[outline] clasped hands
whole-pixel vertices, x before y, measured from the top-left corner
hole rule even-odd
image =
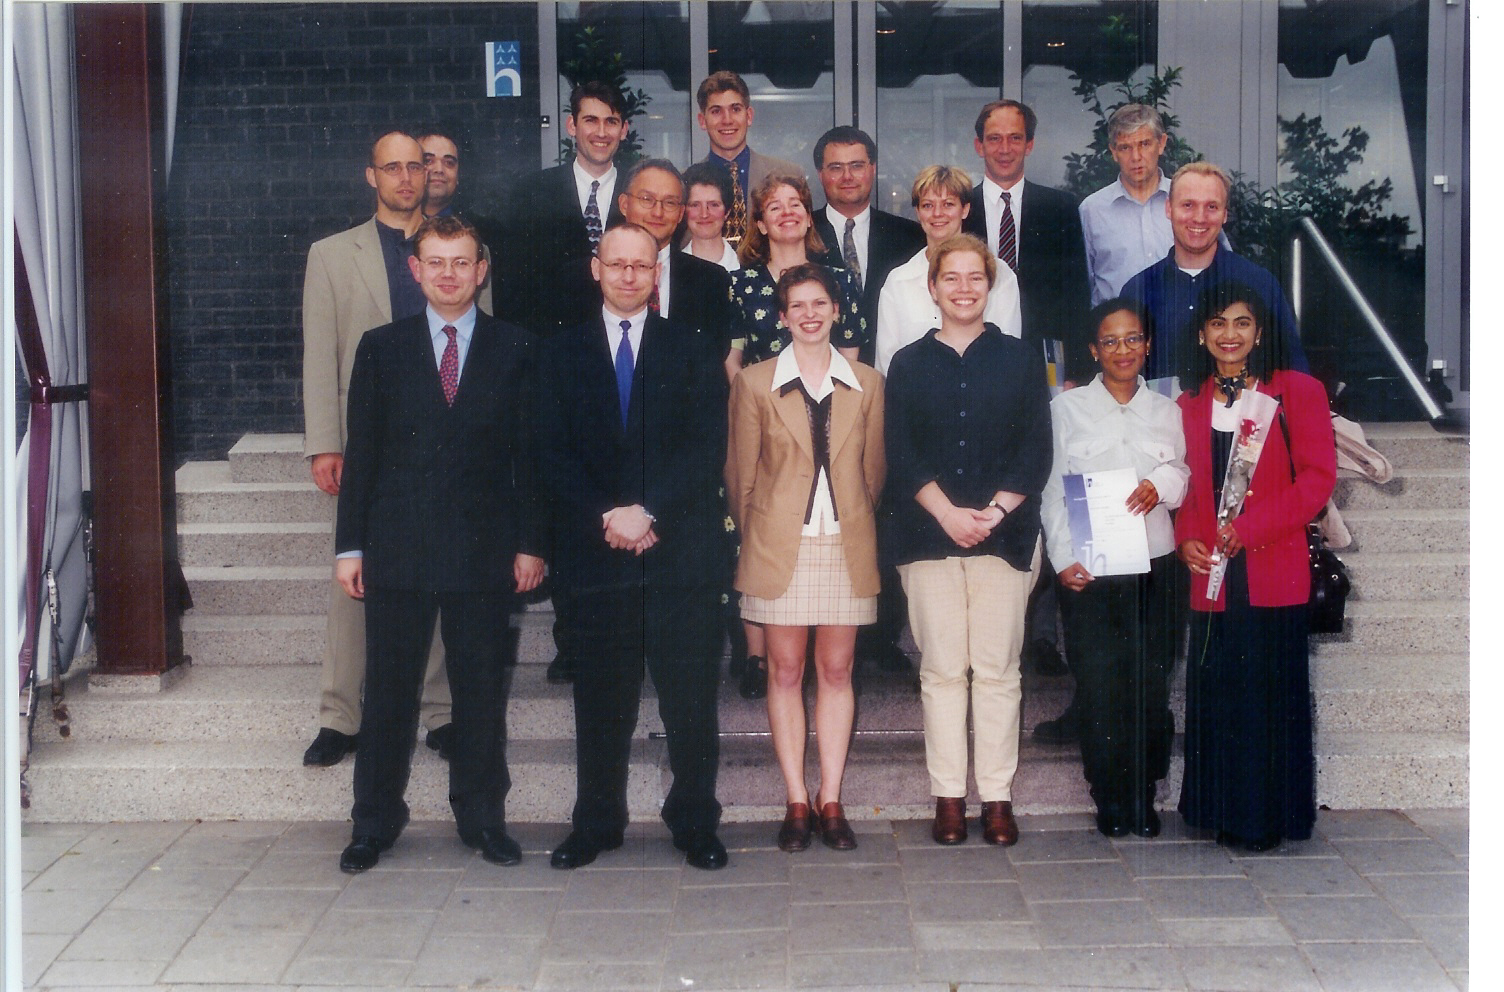
[[[1212,552],[1201,540],[1193,539],[1182,542],[1177,549],[1178,556],[1190,569],[1193,573],[1206,574],[1222,560],[1230,559],[1244,549],[1244,545],[1230,521],[1219,529],[1214,543],[1222,558],[1215,559]]]
[[[1159,495],[1156,488],[1151,481],[1145,479],[1140,482],[1126,500],[1126,506],[1133,515],[1142,515],[1147,513],[1159,503]],[[1095,578],[1078,561],[1059,572],[1058,577],[1061,583],[1071,590],[1081,592]]]
[[[619,550],[629,550],[638,556],[655,545],[659,539],[653,527],[654,520],[640,504],[634,504],[629,506],[615,507],[602,515],[604,537],[610,547]]]

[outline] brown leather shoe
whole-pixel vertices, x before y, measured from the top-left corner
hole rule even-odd
[[[936,843],[943,845],[955,845],[964,843],[967,838],[967,831],[964,797],[937,797],[934,823],[932,829],[932,836]]]
[[[807,803],[788,803],[786,809],[786,814],[777,837],[777,847],[786,852],[794,852],[806,850],[811,843],[812,827],[809,807]]]
[[[849,850],[857,847],[857,841],[839,802],[828,802],[821,808],[819,827],[822,841],[827,847],[837,850]]]
[[[1019,838],[1018,828],[1011,809],[1011,801],[992,801],[983,803],[981,819],[985,841],[992,845],[1011,846],[1016,844]]]

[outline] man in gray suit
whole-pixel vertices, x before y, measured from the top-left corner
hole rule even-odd
[[[706,161],[727,169],[732,179],[733,197],[728,207],[724,236],[734,246],[745,232],[751,214],[748,196],[770,174],[788,175],[806,178],[803,169],[793,162],[757,153],[747,144],[747,133],[755,117],[747,85],[737,73],[723,70],[711,74],[700,85],[697,92],[699,111],[696,122],[709,136],[711,150]]]
[[[424,312],[425,300],[407,265],[412,254],[411,239],[423,219],[420,209],[426,184],[423,149],[413,136],[393,130],[380,136],[373,145],[364,178],[376,193],[376,214],[363,224],[314,243],[309,252],[303,299],[305,453],[316,486],[335,497],[339,493],[345,441],[347,396],[357,343],[368,330]],[[364,607],[333,584],[320,695],[320,731],[304,756],[304,765],[334,765],[355,749],[361,718],[361,692],[365,671]],[[424,683],[423,722],[429,730],[429,746],[443,753],[451,733],[450,692],[439,648],[431,651]]]

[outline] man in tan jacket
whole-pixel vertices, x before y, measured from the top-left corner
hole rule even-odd
[[[368,330],[423,312],[424,296],[408,270],[412,236],[421,223],[426,169],[418,140],[396,130],[382,135],[374,143],[364,177],[376,194],[376,214],[363,224],[314,243],[309,252],[303,299],[305,452],[315,484],[333,498],[339,491],[346,434],[346,401],[357,343]],[[332,583],[320,702],[319,733],[304,755],[304,765],[330,766],[354,750],[361,719],[361,692],[365,669],[364,606]],[[444,754],[451,729],[450,693],[440,650],[436,641],[426,668],[422,715],[430,746]]]

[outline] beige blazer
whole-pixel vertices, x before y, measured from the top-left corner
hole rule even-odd
[[[346,435],[345,415],[348,392],[357,344],[366,331],[392,322],[389,285],[374,216],[362,225],[317,241],[309,251],[303,298],[303,400],[305,424],[305,456],[343,452]],[[478,298],[479,308],[491,313],[491,293],[489,276]]]
[[[773,599],[785,593],[793,574],[815,469],[808,416],[802,396],[797,390],[781,395],[771,390],[777,360],[769,360],[744,368],[732,382],[725,477],[731,514],[742,536],[735,589],[761,598]],[[880,591],[874,509],[886,474],[883,434],[883,378],[871,367],[852,361],[861,392],[836,382],[830,414],[831,489],[839,521],[845,558],[855,594],[866,598]]]
[[[805,171],[795,163],[772,156],[763,155],[752,149],[749,159],[748,179],[749,193],[757,188],[761,181],[771,174],[794,176],[808,181]]]

